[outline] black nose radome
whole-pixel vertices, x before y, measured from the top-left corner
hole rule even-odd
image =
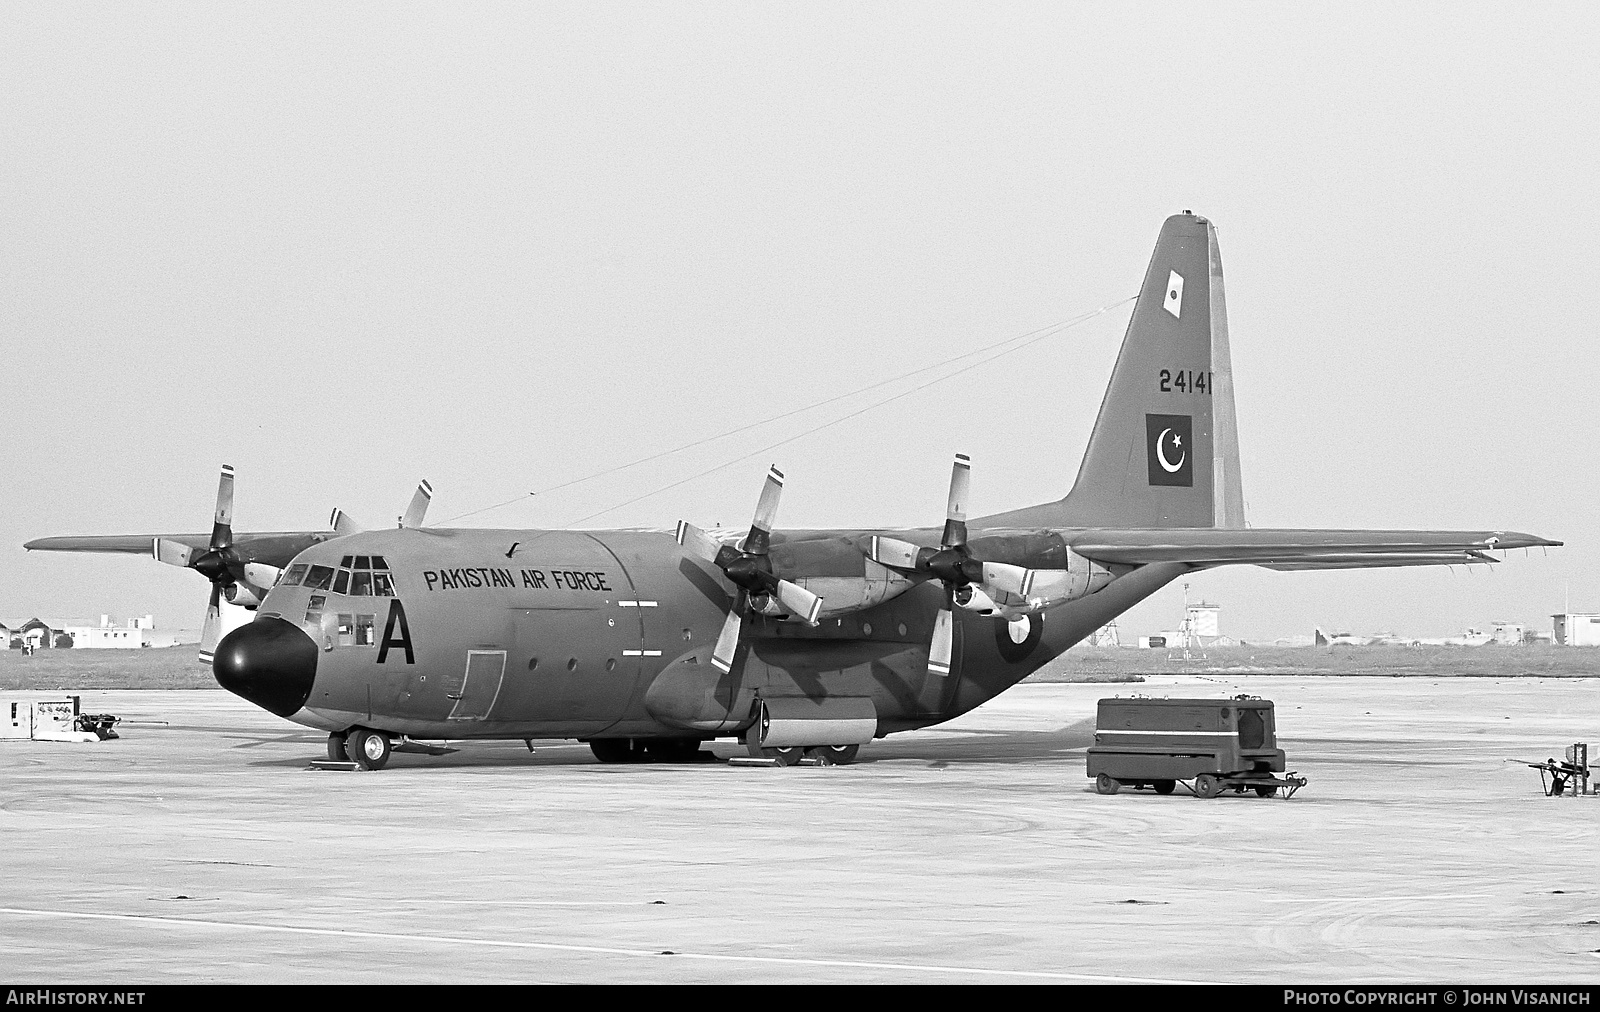
[[[300,709],[311,693],[319,656],[315,642],[298,627],[281,619],[261,617],[228,633],[216,647],[213,662],[214,676],[222,687],[280,716],[288,717]]]

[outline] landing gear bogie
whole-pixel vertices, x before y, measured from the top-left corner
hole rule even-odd
[[[828,766],[833,765],[848,765],[855,761],[860,748],[858,744],[842,745],[814,746],[805,750],[807,757],[814,759],[820,765]]]

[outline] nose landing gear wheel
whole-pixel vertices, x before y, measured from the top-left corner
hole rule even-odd
[[[1113,795],[1118,793],[1121,785],[1116,779],[1112,778],[1105,774],[1101,774],[1096,777],[1095,786],[1097,793],[1104,795]]]
[[[1258,786],[1254,788],[1256,795],[1263,798],[1272,797],[1276,792],[1276,786]]]
[[[846,745],[818,746],[806,750],[807,754],[818,760],[821,765],[846,765],[852,763],[856,758],[860,746],[856,744]]]
[[[1194,791],[1197,796],[1204,799],[1214,798],[1219,794],[1222,788],[1216,776],[1208,773],[1197,775],[1194,781]]]
[[[327,749],[328,760],[339,762],[352,761],[346,750],[348,732],[333,732],[328,735]]]
[[[797,746],[778,748],[762,748],[763,758],[773,759],[781,766],[792,766],[798,763],[803,756],[805,750]]]
[[[1167,779],[1153,781],[1153,788],[1158,795],[1169,795],[1173,793],[1176,785],[1174,780]]]
[[[387,763],[391,755],[392,747],[388,736],[376,731],[358,728],[350,732],[345,744],[345,748],[351,760],[355,762],[364,770],[374,771],[382,769]]]

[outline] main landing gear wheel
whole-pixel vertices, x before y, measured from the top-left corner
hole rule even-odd
[[[1221,791],[1221,785],[1216,776],[1208,773],[1204,773],[1197,776],[1194,781],[1194,791],[1197,796],[1204,799],[1215,798]]]
[[[392,750],[390,739],[383,733],[362,728],[358,728],[350,732],[345,744],[346,750],[351,760],[357,763],[360,768],[371,771],[380,770],[388,763]]]
[[[797,764],[804,755],[804,750],[798,746],[777,748],[762,748],[762,757],[774,760],[781,766],[792,766]]]
[[[1258,786],[1254,788],[1256,794],[1260,797],[1264,798],[1271,797],[1275,794],[1277,789],[1275,785],[1273,786]]]
[[[328,735],[327,746],[327,754],[329,760],[338,762],[351,761],[351,757],[346,750],[348,732],[333,732]]]
[[[1101,774],[1096,777],[1095,786],[1097,793],[1104,795],[1115,795],[1119,790],[1121,785],[1119,781],[1105,774]]]
[[[844,745],[818,746],[806,750],[807,754],[818,760],[821,765],[846,765],[855,761],[860,747],[858,744]]]
[[[1160,795],[1169,795],[1174,792],[1176,784],[1175,780],[1167,779],[1153,781],[1152,785],[1156,793]]]

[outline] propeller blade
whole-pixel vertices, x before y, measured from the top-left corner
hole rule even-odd
[[[220,597],[220,588],[213,583],[204,623],[199,653],[199,658],[202,662],[211,663],[214,657],[215,649],[221,636]]]
[[[953,649],[953,614],[949,607],[943,607],[937,615],[930,647],[928,667],[930,673],[941,676],[949,676]]]
[[[162,563],[185,568],[189,567],[190,563],[196,552],[191,546],[162,538],[154,538],[152,545],[152,556]]]
[[[361,532],[364,529],[340,509],[335,508],[330,515],[329,526],[338,536],[345,536]]]
[[[432,491],[430,483],[425,479],[420,482],[408,507],[400,522],[402,528],[414,529],[421,527],[429,505],[431,501]]]
[[[981,578],[979,582],[1017,596],[1027,596],[1027,586],[1036,573],[1023,567],[1001,563],[981,562]]]
[[[232,542],[231,522],[233,513],[234,495],[234,470],[231,465],[222,464],[214,520],[214,526],[209,545],[211,550],[221,550],[230,547]]]
[[[685,521],[679,521],[676,534],[676,542],[687,551],[710,562],[715,562],[723,546],[715,539],[699,528]]]
[[[946,548],[957,547],[966,544],[967,534],[965,521],[967,517],[966,508],[970,484],[970,458],[964,454],[956,453],[953,465],[947,505],[947,518],[940,544]]]
[[[917,546],[897,539],[873,535],[871,540],[869,556],[874,562],[893,568],[912,570],[916,568],[917,555],[921,549]]]
[[[276,567],[257,563],[246,563],[243,568],[246,582],[265,591],[273,588],[284,571]]]
[[[712,655],[712,665],[725,674],[730,672],[738,644],[741,626],[740,611],[744,605],[744,596],[742,593],[735,606],[728,614],[719,636]]]
[[[769,541],[781,495],[784,481],[784,475],[774,465],[769,467],[769,472],[758,502],[750,533],[745,540],[743,551],[749,555],[767,555]]]
[[[817,617],[823,602],[821,597],[790,581],[778,580],[773,594],[784,608],[813,627],[818,624]]]

